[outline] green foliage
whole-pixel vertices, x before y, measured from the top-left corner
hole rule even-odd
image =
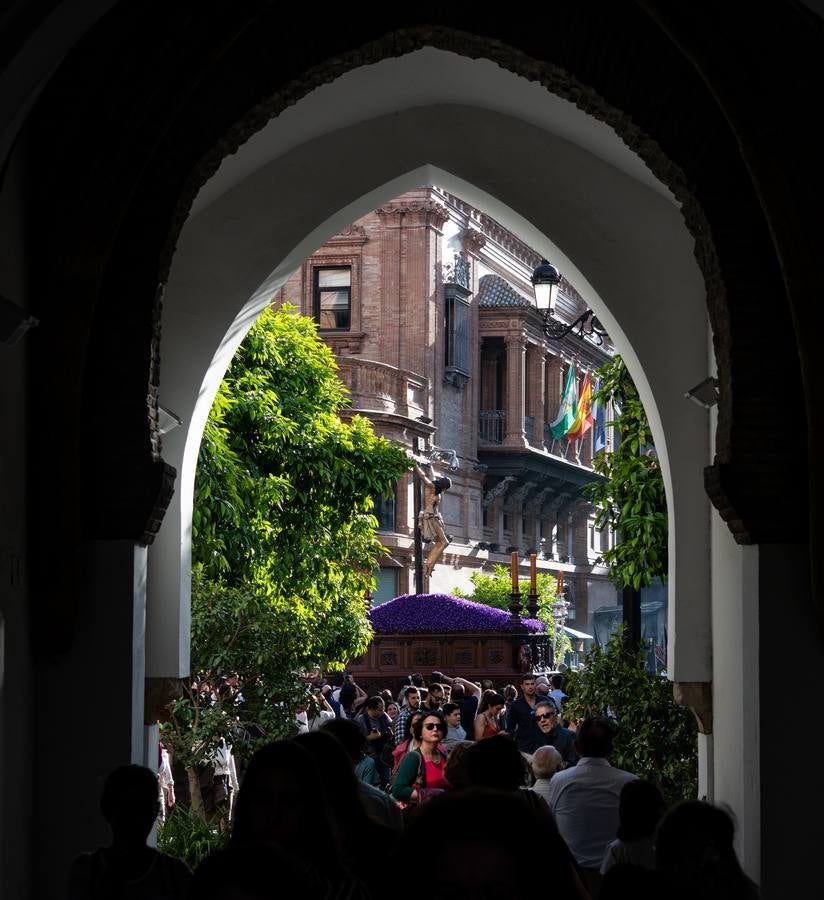
[[[614,635],[605,649],[595,647],[587,655],[582,670],[565,672],[565,690],[570,695],[564,704],[564,713],[571,721],[594,715],[610,717],[617,726],[612,764],[658,784],[668,804],[697,797],[697,727],[692,712],[674,702],[672,683],[662,676],[649,673],[645,667],[645,653],[641,650],[632,654],[626,650],[623,630]]]
[[[611,453],[600,451],[593,458],[593,470],[606,479],[584,486],[583,492],[598,508],[595,525],[601,529],[609,527],[618,533],[619,539],[615,546],[604,552],[603,558],[610,567],[609,577],[621,584],[639,589],[648,586],[656,576],[666,579],[668,526],[665,489],[658,461],[650,451],[652,438],[648,421],[634,384],[620,356],[616,356],[597,372],[602,385],[592,396],[603,404],[614,398],[620,406],[620,412],[612,422],[620,434],[620,442]]]
[[[293,668],[306,669],[319,662],[334,667],[363,652],[371,638],[365,595],[374,585],[372,575],[381,546],[377,539],[372,497],[390,493],[400,475],[412,465],[402,447],[374,434],[370,421],[354,415],[348,423],[339,416],[348,399],[330,349],[317,337],[315,323],[285,307],[277,312],[266,310],[250,330],[230,365],[210,416],[200,453],[193,522],[193,555],[208,579],[230,586],[253,588],[267,599],[280,629],[265,653],[290,654]]]
[[[362,417],[340,418],[348,400],[331,351],[318,337],[315,323],[287,308],[262,313],[238,350],[219,389],[201,443],[193,509],[192,677],[181,682],[180,695],[169,707],[169,720],[163,724],[162,737],[191,780],[209,759],[214,740],[223,736],[241,758],[258,744],[294,733],[294,707],[305,691],[300,674],[317,666],[334,668],[365,651],[372,636],[366,595],[374,586],[372,575],[379,551],[372,497],[388,494],[411,463],[403,448],[374,434],[371,423]],[[204,679],[214,686],[233,671],[239,675],[244,702],[238,706],[228,693],[213,704],[198,688]]]
[[[181,683],[181,694],[168,708],[169,718],[162,726],[162,738],[180,764],[193,769],[208,764],[214,738],[226,738],[239,758],[252,752],[258,743],[291,736],[294,732],[294,706],[304,693],[304,686],[298,674],[303,654],[299,632],[294,632],[292,620],[254,588],[234,587],[211,582],[204,576],[202,566],[194,567],[192,586],[192,660],[196,675]],[[244,702],[237,706],[232,695],[218,690],[215,704],[201,697],[200,686],[204,681],[216,687],[221,677],[238,673]]]
[[[491,575],[480,571],[475,571],[469,576],[474,588],[471,594],[462,593],[459,587],[451,592],[456,596],[503,610],[508,612],[511,592],[511,574],[509,569],[502,565],[496,565]],[[553,616],[558,599],[557,594],[557,581],[554,576],[544,573],[537,573],[536,586],[538,597],[538,611],[537,618],[547,626],[547,630],[553,637],[553,644],[556,660],[561,661],[571,649],[569,638]],[[529,590],[529,580],[519,581],[519,586],[524,606]]]
[[[229,839],[229,831],[220,829],[217,825],[207,824],[198,816],[178,804],[171,809],[164,824],[158,826],[157,843],[159,851],[183,860],[193,871],[202,860],[211,853],[226,846]]]

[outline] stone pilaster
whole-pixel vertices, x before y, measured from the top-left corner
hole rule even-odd
[[[524,447],[528,446],[524,431],[525,399],[525,373],[526,339],[522,332],[507,335],[505,341],[507,352],[507,379],[506,432],[504,444],[508,446]]]

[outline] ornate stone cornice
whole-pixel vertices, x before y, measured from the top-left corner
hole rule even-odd
[[[488,507],[497,500],[503,498],[507,492],[511,484],[517,480],[515,476],[509,475],[503,478],[483,496],[483,507]]]
[[[433,200],[428,200],[394,204],[390,203],[379,208],[375,211],[382,219],[395,218],[401,223],[413,225],[429,225],[440,230],[449,218],[448,210],[441,204]]]

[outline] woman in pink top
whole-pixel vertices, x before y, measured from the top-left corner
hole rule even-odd
[[[391,790],[393,798],[405,805],[425,802],[434,793],[438,793],[449,787],[444,775],[447,756],[440,743],[447,730],[446,721],[440,710],[426,713],[413,724],[413,735],[419,742],[418,748],[407,753],[398,768]]]

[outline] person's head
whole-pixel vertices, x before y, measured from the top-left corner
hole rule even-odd
[[[376,695],[367,699],[365,705],[367,716],[371,719],[379,719],[384,715],[385,709],[384,701],[381,697]]]
[[[444,769],[444,776],[452,789],[456,790],[469,787],[470,783],[465,768],[465,754],[468,749],[474,745],[474,741],[468,740],[463,740],[455,743],[450,750],[446,765]]]
[[[625,783],[621,790],[619,798],[619,827],[616,836],[623,840],[635,840],[647,837],[653,834],[666,809],[666,805],[661,791],[653,782],[641,779],[635,779]]]
[[[420,693],[417,686],[411,685],[404,690],[404,697],[407,704],[411,709],[417,709],[420,704]]]
[[[347,711],[350,711],[357,697],[357,691],[354,685],[351,681],[346,681],[341,688],[339,696],[339,702],[342,708]]]
[[[330,830],[332,826],[326,797],[317,763],[307,749],[292,740],[281,740],[263,746],[253,754],[246,769],[236,802],[231,842],[238,845],[268,843],[277,843],[300,854],[309,853],[310,849],[305,845],[305,835]]]
[[[466,695],[465,689],[462,684],[452,684],[450,698],[452,702],[458,702],[464,699]]]
[[[548,696],[550,689],[548,682],[544,680],[536,683],[535,691],[537,696]]]
[[[351,765],[349,757],[342,744],[328,731],[318,730],[297,735],[292,740],[307,751],[316,763],[322,788],[326,796],[333,821],[339,840],[344,839],[348,828],[355,827],[362,824],[367,815],[360,798],[357,777]]]
[[[509,684],[504,687],[503,695],[507,704],[508,704],[517,699],[518,693],[517,689],[514,684]]]
[[[411,680],[411,684],[419,688],[424,686],[424,680],[422,675],[418,673],[414,673],[410,676]]]
[[[447,792],[424,804],[410,821],[390,871],[400,867],[408,859],[409,847],[429,846],[434,836],[449,835],[449,859],[437,872],[437,884],[434,891],[425,894],[438,898],[465,896],[496,900],[510,900],[515,897],[540,897],[550,892],[554,898],[569,898],[578,896],[574,888],[569,854],[559,836],[549,810],[528,802],[523,791],[503,793],[487,789],[471,787]],[[407,879],[399,894],[399,900],[409,900],[420,895],[420,879]],[[530,844],[541,849],[526,860],[524,856],[524,835],[529,835]],[[502,827],[502,823],[510,823],[510,827]]]
[[[465,770],[470,784],[475,787],[485,787],[508,791],[517,791],[525,784],[527,772],[525,760],[512,739],[504,735],[496,735],[477,742],[465,753]]]
[[[540,730],[546,734],[552,731],[558,723],[558,710],[551,698],[537,702],[534,710],[536,721]]]
[[[482,679],[480,686],[482,691],[490,690],[494,690],[494,682],[490,679]]]
[[[434,710],[424,713],[413,725],[413,736],[424,745],[428,745],[435,746],[445,738],[447,733],[447,726],[445,718],[440,710]]]
[[[444,700],[444,694],[443,687],[438,683],[433,683],[429,685],[427,699],[427,704],[433,708],[442,706]]]
[[[499,715],[505,705],[505,700],[502,695],[492,690],[484,692],[479,708],[479,713],[485,713],[491,716],[495,716]]]
[[[560,753],[552,746],[546,745],[538,748],[533,755],[532,760],[532,770],[536,778],[549,778],[563,767],[563,760]]]
[[[116,768],[109,773],[104,782],[100,798],[100,809],[104,818],[109,824],[116,841],[144,843],[159,813],[158,784],[156,774],[146,767],[137,765],[125,765]]]
[[[587,757],[606,758],[611,754],[613,747],[614,729],[610,721],[602,717],[587,717],[578,726],[575,737],[575,746],[580,757]]]
[[[404,735],[404,740],[414,737],[414,727],[422,720],[424,713],[422,710],[418,710],[409,716],[405,724]]]
[[[393,701],[386,704],[385,711],[390,720],[390,721],[394,722],[396,720],[399,713],[399,708],[397,703]]]
[[[379,692],[379,696],[383,699],[385,706],[394,701],[394,698],[391,691],[387,689],[384,689]]]
[[[553,689],[558,690],[562,689],[563,684],[564,680],[562,675],[559,673],[554,673],[550,678],[550,682]]]
[[[433,483],[434,484],[436,493],[439,494],[451,488],[452,483],[450,478],[446,476],[441,476],[434,478]]]
[[[460,712],[460,707],[455,703],[449,702],[444,704],[442,709],[447,725],[454,728],[460,726],[461,721]]]
[[[536,680],[534,675],[530,674],[526,674],[521,679],[521,693],[528,698],[532,698],[535,694]]]
[[[346,752],[353,766],[358,764],[363,757],[366,746],[365,735],[355,720],[335,717],[322,722],[320,726],[320,731],[327,732],[337,739],[341,744]]]
[[[710,894],[713,898],[723,896],[746,897],[757,896],[750,881],[742,871],[734,849],[734,821],[727,811],[704,801],[688,800],[677,804],[666,813],[658,825],[655,840],[656,867],[671,884],[699,888],[713,886],[717,892]],[[722,894],[718,887],[726,888],[727,892]]]

